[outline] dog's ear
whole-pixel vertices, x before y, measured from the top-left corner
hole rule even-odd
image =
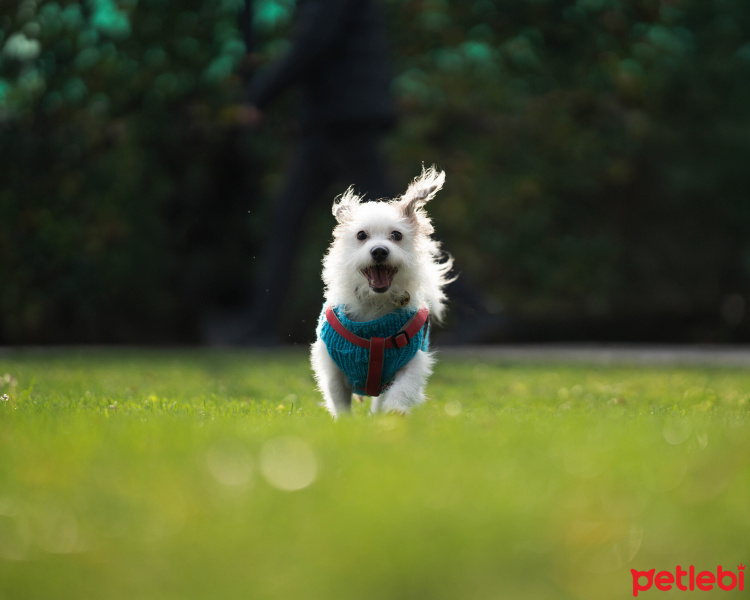
[[[418,210],[424,206],[428,201],[432,199],[443,186],[445,179],[445,172],[441,171],[437,171],[434,166],[425,170],[423,166],[422,174],[413,181],[399,201],[399,205],[404,216],[410,219],[414,219]]]
[[[360,203],[360,199],[354,192],[353,186],[350,186],[343,195],[334,200],[332,208],[332,213],[338,223],[345,223],[351,216],[353,207],[354,207]]]

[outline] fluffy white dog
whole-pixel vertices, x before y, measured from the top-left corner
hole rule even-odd
[[[444,286],[451,281],[448,274],[452,267],[452,259],[440,251],[439,243],[432,239],[433,227],[423,207],[442,187],[446,174],[433,168],[424,171],[408,188],[404,195],[389,201],[364,202],[350,189],[333,204],[333,213],[338,223],[333,232],[334,239],[324,260],[322,276],[325,286],[325,303],[317,328],[317,339],[310,350],[312,367],[328,411],[335,417],[350,411],[353,393],[372,396],[371,410],[404,413],[425,400],[424,387],[435,360],[429,349],[430,320],[441,322],[445,309]]]

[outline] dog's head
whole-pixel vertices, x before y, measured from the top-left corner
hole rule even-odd
[[[352,289],[359,300],[382,303],[390,301],[397,305],[406,302],[421,285],[432,280],[433,263],[438,252],[437,244],[429,236],[434,231],[423,206],[441,189],[446,175],[432,168],[424,171],[408,188],[404,195],[389,201],[364,202],[350,189],[333,204],[333,213],[338,223],[334,231],[334,241],[327,257],[324,277],[328,288]]]

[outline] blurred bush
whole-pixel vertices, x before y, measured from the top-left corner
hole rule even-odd
[[[441,0],[389,0],[383,3],[390,26],[396,77],[393,86],[404,115],[388,146],[400,182],[412,178],[422,162],[446,169],[449,183],[432,210],[442,237],[464,273],[511,314],[528,323],[569,323],[571,327],[528,335],[630,339],[656,337],[714,341],[750,339],[745,303],[750,293],[750,236],[750,5],[732,0],[474,0],[458,3]],[[208,305],[249,299],[250,265],[264,207],[278,181],[286,129],[272,126],[250,136],[232,127],[232,107],[241,97],[240,65],[244,52],[234,0],[97,0],[46,2],[0,0],[0,342],[197,340],[195,324]],[[270,57],[282,51],[292,2],[256,0],[256,31],[261,50]],[[310,290],[296,301],[318,306],[317,289]],[[287,121],[291,109],[283,103],[270,118]]]
[[[246,51],[237,27],[238,1],[196,0],[173,3],[160,0],[99,0],[48,2],[1,0],[0,43],[0,182],[0,340],[4,342],[190,340],[194,321],[204,305],[243,276],[242,264],[232,259],[246,252],[248,233],[237,213],[247,215],[246,198],[238,198],[227,179],[238,173],[233,146],[244,143],[228,124],[227,108],[238,98],[237,66]],[[221,263],[230,255],[233,273],[222,273]]]
[[[446,195],[433,205],[443,234],[464,270],[516,314],[530,321],[571,323],[559,332],[567,337],[710,339],[749,339],[745,303],[750,291],[750,97],[750,4],[728,0],[592,0],[478,1],[458,3],[428,0],[389,3],[399,65],[396,86],[405,110],[404,126],[390,152],[412,169],[416,159],[439,163],[449,174]]]

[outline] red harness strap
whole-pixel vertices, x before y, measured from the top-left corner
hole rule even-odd
[[[365,391],[367,395],[376,396],[381,393],[381,377],[384,359],[384,349],[396,348],[400,349],[408,345],[411,340],[428,322],[429,312],[427,307],[421,307],[413,317],[394,335],[386,338],[378,337],[373,337],[369,339],[358,336],[350,331],[342,324],[330,305],[325,310],[326,319],[336,332],[348,341],[360,347],[369,349],[368,372]]]

